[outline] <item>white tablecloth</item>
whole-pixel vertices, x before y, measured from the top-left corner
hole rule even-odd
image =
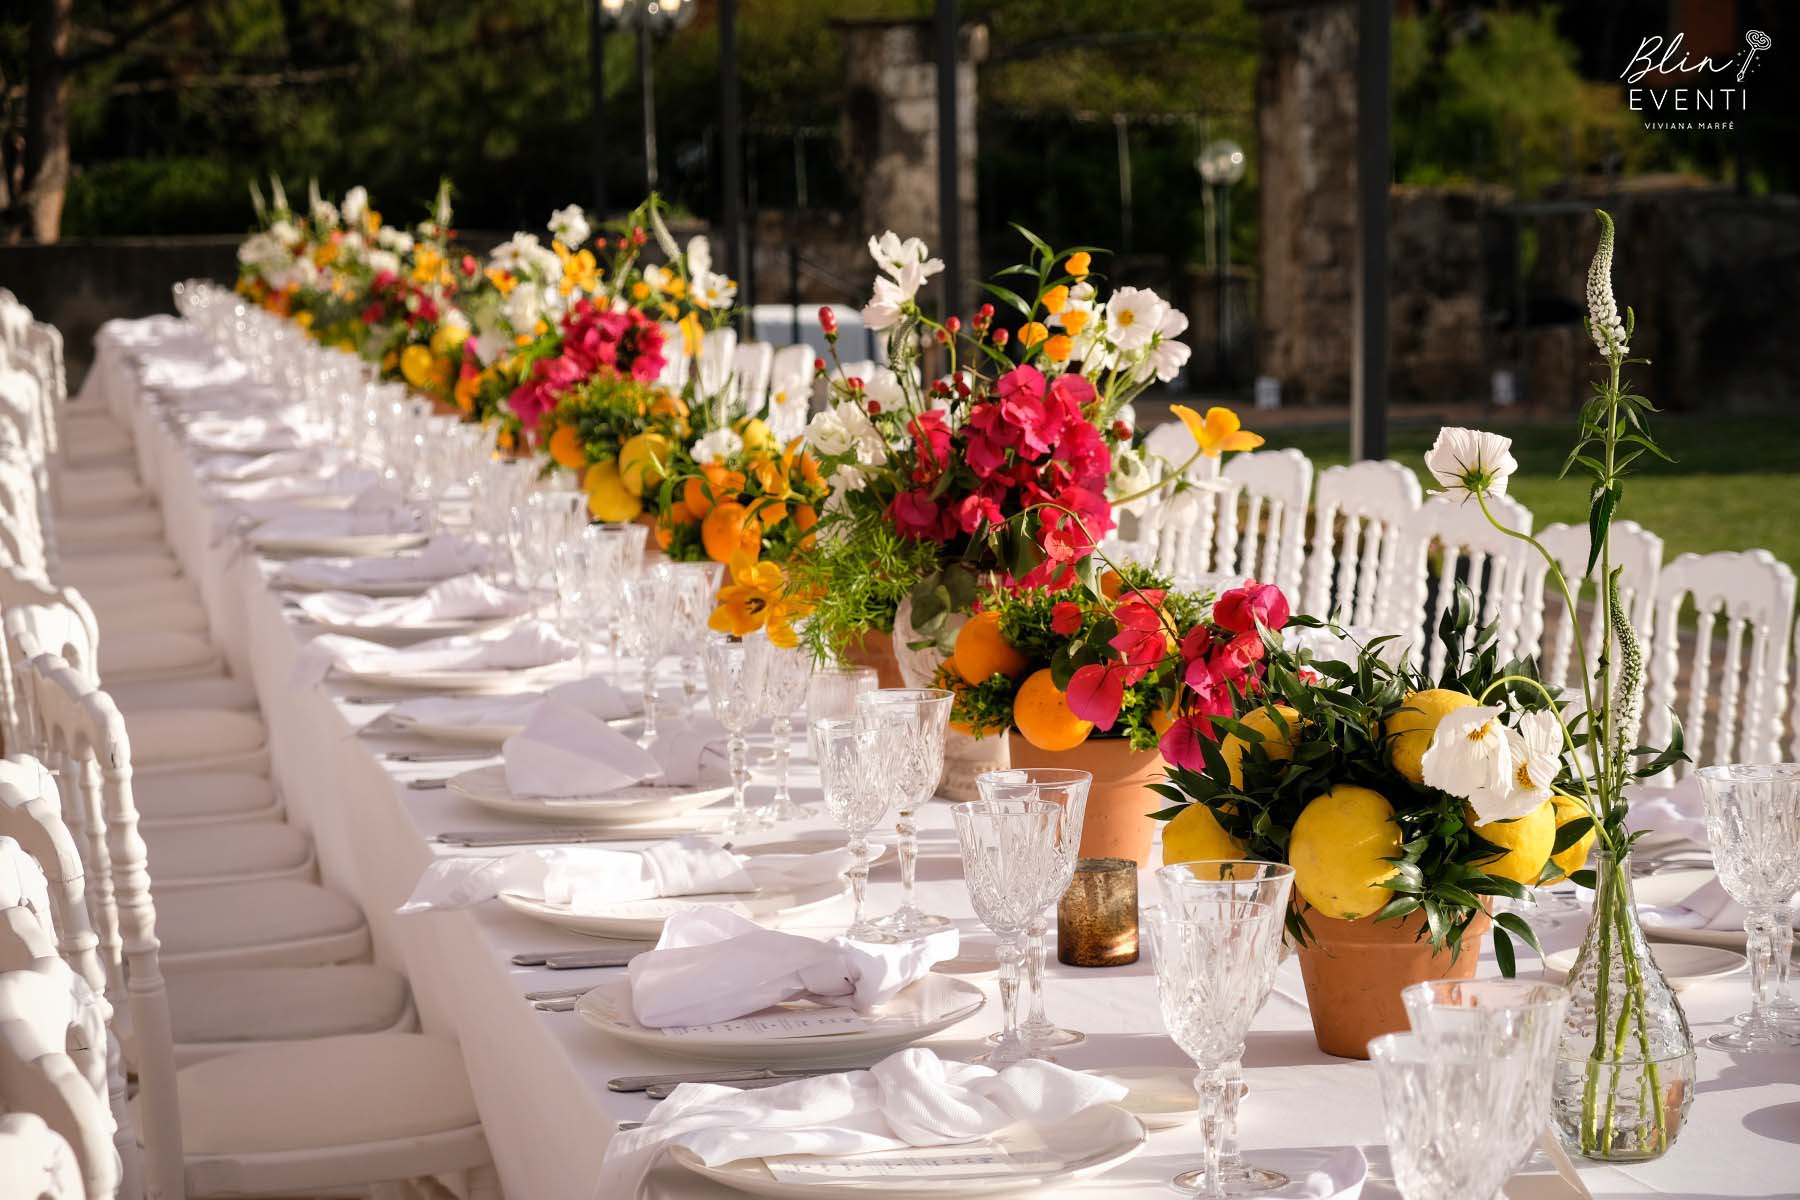
[[[688,1064],[614,1043],[572,1014],[533,1011],[524,991],[616,977],[614,972],[557,972],[511,965],[515,952],[584,948],[584,941],[490,904],[476,910],[402,917],[394,913],[439,847],[430,840],[439,830],[517,827],[442,790],[408,790],[405,780],[453,773],[459,765],[390,763],[379,757],[383,749],[430,747],[355,733],[382,709],[346,701],[371,689],[335,681],[307,689],[290,686],[294,658],[310,635],[265,583],[266,567],[253,553],[216,540],[216,523],[185,452],[172,432],[139,406],[134,413],[147,474],[161,493],[166,528],[185,569],[200,585],[215,633],[236,671],[254,681],[270,729],[275,775],[292,819],[313,834],[326,882],[356,898],[368,916],[380,960],[405,969],[428,1029],[459,1040],[506,1193],[515,1200],[592,1200],[597,1165],[616,1122],[643,1119],[652,1104],[642,1096],[607,1091],[610,1076],[683,1070]],[[1735,1057],[1701,1045],[1699,1091],[1680,1143],[1660,1162],[1624,1167],[1582,1166],[1583,1178],[1596,1196],[1774,1197],[1800,1195],[1800,1053]],[[1314,1045],[1297,967],[1289,961],[1249,1040],[1245,1061],[1250,1091],[1240,1117],[1244,1148],[1363,1145],[1382,1155],[1381,1108],[1371,1067],[1326,1057]],[[1089,971],[1050,964],[1049,1005],[1052,1018],[1089,1035],[1059,1058],[1072,1067],[1189,1066],[1162,1029],[1148,956],[1132,967]],[[934,804],[921,814],[920,900],[927,909],[956,917],[972,947],[988,943],[969,906],[946,807]],[[1153,1135],[1145,1153],[1106,1177],[1079,1187],[1081,1194],[1122,1197],[1155,1194],[1166,1177],[1193,1164],[1197,1135],[1192,1126]],[[1747,1004],[1747,982],[1740,976],[1691,988],[1682,998],[1699,1042]],[[970,1055],[1000,1021],[992,976],[974,976],[990,995],[984,1011],[931,1043],[945,1055]],[[877,912],[895,905],[898,889],[891,858],[875,871],[869,901]],[[715,1194],[667,1169],[657,1178],[655,1195],[671,1197]],[[762,842],[836,836],[822,819],[772,831]],[[1579,921],[1542,931],[1552,948],[1578,939]],[[795,765],[800,799],[816,799],[814,776],[804,760]],[[1542,1194],[1529,1179],[1519,1179],[1514,1195]],[[1366,1196],[1393,1194],[1372,1184]]]

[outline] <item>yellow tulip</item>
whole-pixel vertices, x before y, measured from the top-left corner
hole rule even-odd
[[[1241,429],[1241,419],[1232,410],[1218,406],[1211,407],[1203,418],[1192,409],[1182,405],[1172,405],[1171,410],[1189,430],[1204,455],[1215,458],[1227,453],[1253,450],[1265,443],[1261,436]]]

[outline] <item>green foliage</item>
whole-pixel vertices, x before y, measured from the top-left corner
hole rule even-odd
[[[129,159],[99,163],[73,176],[67,196],[62,228],[67,237],[114,235],[122,230],[143,234],[170,235],[211,233],[242,228],[250,217],[245,199],[248,171],[214,158],[178,157],[150,159]]]
[[[938,548],[934,543],[904,538],[877,515],[869,519],[839,526],[828,536],[820,536],[815,552],[795,557],[787,566],[791,592],[815,597],[814,607],[802,633],[803,642],[820,662],[841,660],[866,631],[891,632],[899,603],[920,580],[938,567]]]

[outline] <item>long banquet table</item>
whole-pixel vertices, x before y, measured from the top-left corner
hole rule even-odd
[[[160,497],[167,534],[184,569],[200,586],[215,634],[236,672],[254,682],[271,733],[274,773],[290,815],[315,838],[324,881],[354,897],[369,917],[378,957],[408,974],[426,1028],[459,1041],[506,1193],[515,1200],[591,1200],[598,1165],[617,1122],[643,1120],[652,1102],[606,1089],[613,1075],[678,1071],[693,1065],[614,1043],[572,1013],[538,1012],[522,998],[525,991],[613,978],[616,971],[560,972],[514,966],[510,956],[527,950],[582,949],[584,941],[491,904],[465,911],[406,916],[395,914],[433,855],[448,852],[432,839],[441,830],[516,826],[444,791],[408,789],[407,780],[449,774],[469,764],[409,764],[383,760],[382,751],[431,747],[357,733],[383,709],[366,703],[367,685],[294,686],[293,666],[312,633],[267,583],[268,564],[219,532],[219,521],[175,427],[134,396],[131,405],[143,472]],[[1631,1166],[1581,1166],[1581,1177],[1596,1196],[1774,1197],[1800,1195],[1800,1053],[1738,1057],[1701,1045],[1698,1095],[1679,1145],[1661,1161]],[[1240,1136],[1246,1151],[1361,1145],[1373,1164],[1365,1196],[1394,1195],[1383,1177],[1381,1108],[1371,1067],[1326,1056],[1314,1045],[1298,969],[1290,959],[1248,1042]],[[1087,971],[1050,964],[1048,1000],[1052,1017],[1089,1035],[1059,1058],[1073,1067],[1164,1066],[1185,1071],[1189,1063],[1163,1032],[1148,954],[1133,966]],[[920,900],[928,909],[955,916],[971,948],[987,941],[969,906],[946,805],[934,803],[921,816]],[[1112,1173],[1074,1189],[1090,1196],[1147,1196],[1197,1155],[1197,1132],[1192,1125],[1152,1135],[1145,1152]],[[1695,986],[1682,996],[1698,1041],[1716,1030],[1748,1000],[1741,975]],[[981,1013],[928,1043],[946,1056],[969,1055],[1000,1020],[992,974],[973,975],[990,997]],[[715,1194],[671,1166],[652,1176],[650,1195],[680,1197]],[[739,844],[837,837],[824,817],[781,827]],[[891,856],[875,873],[869,898],[875,912],[894,906],[899,888]],[[1520,1175],[1508,1190],[1515,1197],[1568,1195],[1550,1174]],[[1578,940],[1579,918],[1541,929],[1551,949]],[[803,755],[796,764],[797,798],[817,800],[815,777]]]

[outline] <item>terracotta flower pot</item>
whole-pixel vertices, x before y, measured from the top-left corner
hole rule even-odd
[[[1298,952],[1317,1044],[1326,1053],[1346,1058],[1367,1059],[1367,1043],[1377,1036],[1409,1028],[1400,993],[1414,983],[1443,979],[1470,979],[1474,975],[1490,922],[1487,914],[1478,914],[1462,939],[1462,952],[1453,959],[1450,950],[1435,950],[1424,935],[1424,916],[1418,911],[1398,921],[1338,920],[1309,909],[1305,918],[1315,941]]]
[[[898,688],[906,686],[901,674],[894,647],[892,634],[868,629],[846,649],[842,657],[848,665],[874,668],[877,672],[879,687],[884,688]]]
[[[1008,752],[1012,768],[1055,767],[1089,771],[1094,776],[1086,807],[1079,853],[1081,858],[1128,858],[1142,865],[1148,862],[1157,823],[1149,816],[1167,803],[1148,787],[1162,777],[1164,763],[1157,750],[1134,750],[1127,739],[1092,737],[1071,750],[1054,752],[1040,750],[1014,731],[1008,733]]]

